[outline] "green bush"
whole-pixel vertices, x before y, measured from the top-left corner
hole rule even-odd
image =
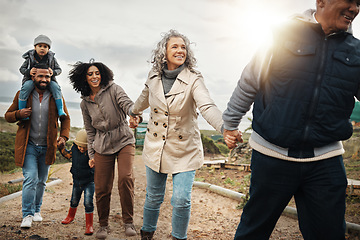
[[[1,132],[0,133],[0,172],[7,172],[15,169],[16,168],[20,168],[15,165],[14,152],[15,137],[16,135],[15,133]],[[65,163],[70,162],[65,158],[63,157],[59,151],[57,151],[56,154],[56,159],[55,163],[59,164],[60,163]],[[72,145],[72,141],[69,141],[66,143],[67,149],[70,149]]]
[[[14,159],[14,146],[16,133],[0,132],[0,172],[5,172],[13,170],[16,167]]]
[[[201,134],[201,138],[204,150],[204,152],[211,154],[219,154],[221,153],[218,147],[214,142],[213,140],[208,137],[204,136],[206,135]]]
[[[1,183],[0,186],[0,197],[1,197],[17,192],[22,190],[22,184],[12,184],[4,183],[6,184]]]
[[[219,149],[220,150],[221,154],[226,155],[230,152],[229,148],[227,146],[223,144],[216,144],[216,145]]]

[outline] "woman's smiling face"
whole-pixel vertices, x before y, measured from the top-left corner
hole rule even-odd
[[[186,46],[186,45],[183,39],[179,37],[173,37],[168,40],[166,50],[166,55],[168,70],[173,70],[184,64],[187,55]]]
[[[87,72],[86,77],[87,82],[89,85],[92,91],[93,92],[97,92],[100,88],[101,79],[101,75],[99,69],[95,66],[90,66]]]

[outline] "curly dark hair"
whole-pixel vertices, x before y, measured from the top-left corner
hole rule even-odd
[[[92,66],[96,66],[99,70],[101,77],[101,81],[100,85],[102,86],[106,86],[108,85],[110,81],[112,81],[114,76],[112,70],[111,70],[104,64],[100,62],[95,62],[92,58],[89,63],[84,63],[79,61],[77,62],[73,65],[73,69],[70,70],[69,75],[70,82],[72,85],[75,91],[80,92],[82,96],[89,96],[91,93],[91,89],[88,83],[87,82],[86,77],[88,69]]]

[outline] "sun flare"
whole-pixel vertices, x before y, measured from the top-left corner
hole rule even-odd
[[[284,13],[280,13],[276,11],[271,7],[267,7],[263,5],[257,5],[256,3],[252,3],[245,6],[246,10],[244,14],[237,15],[235,20],[239,30],[240,28],[239,34],[246,35],[247,40],[252,47],[258,48],[262,46],[266,46],[272,44],[272,31],[275,26],[280,24],[289,18]]]

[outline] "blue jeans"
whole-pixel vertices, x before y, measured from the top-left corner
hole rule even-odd
[[[79,202],[81,198],[82,192],[84,192],[84,199],[85,213],[91,213],[94,211],[93,198],[95,189],[95,185],[94,182],[87,183],[86,185],[81,185],[77,183],[74,181],[70,205],[71,208],[77,208],[79,204]]]
[[[22,192],[22,208],[23,218],[29,215],[33,216],[35,212],[40,212],[40,208],[42,204],[42,200],[46,185],[46,183],[50,166],[45,164],[45,158],[47,147],[45,146],[38,146],[28,143],[26,150],[26,153],[22,170],[24,178]]]
[[[311,162],[294,162],[282,160],[264,155],[254,150],[253,151],[251,165],[252,174],[251,179],[250,194],[250,198],[243,210],[240,223],[235,234],[235,240],[261,240],[269,239],[278,219],[290,200],[294,196],[298,213],[299,225],[302,234],[305,240],[338,240],[345,239],[345,197],[347,182],[342,156],[338,156],[319,161]]]
[[[26,80],[21,87],[19,97],[20,100],[27,101],[27,100],[31,93],[34,89],[35,88],[34,84],[32,80]],[[60,86],[57,82],[53,81],[50,81],[49,85],[49,89],[55,100],[58,99],[62,99],[62,95]]]
[[[172,219],[172,236],[173,236],[179,239],[183,239],[187,238],[187,229],[190,218],[191,206],[191,192],[195,175],[195,170],[193,171],[183,172],[172,175],[173,185],[173,194],[171,200],[171,205],[173,206]],[[164,199],[165,190],[166,186],[167,174],[158,173],[146,166],[146,177],[147,181],[145,206],[144,204],[143,223],[142,230],[148,232],[152,232],[156,230],[160,207]]]

